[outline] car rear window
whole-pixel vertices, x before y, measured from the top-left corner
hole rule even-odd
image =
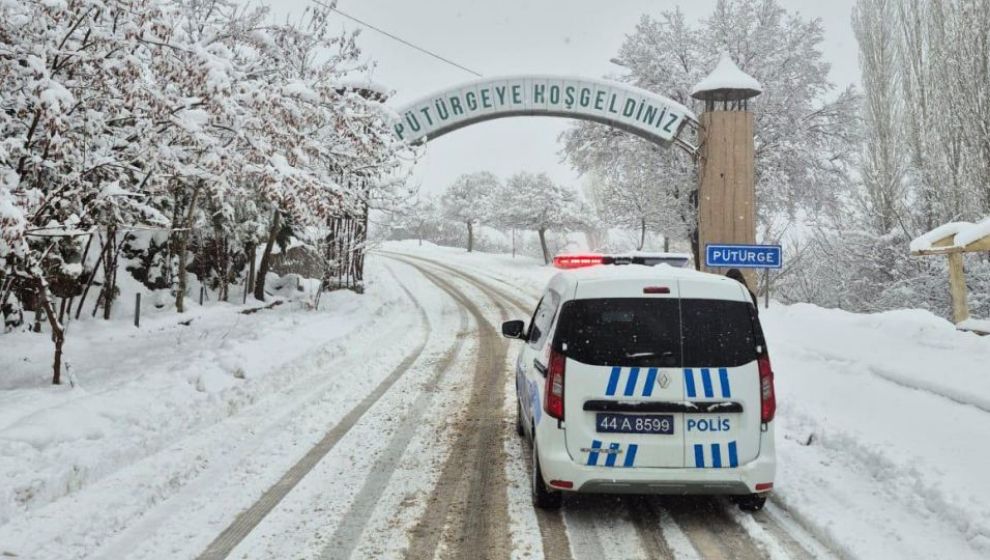
[[[571,359],[590,365],[633,367],[734,367],[755,360],[757,343],[753,316],[748,302],[693,299],[621,298],[573,300],[564,304],[554,342],[555,348]]]

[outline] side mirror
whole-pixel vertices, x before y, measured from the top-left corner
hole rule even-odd
[[[503,337],[507,338],[520,339],[524,337],[525,326],[525,322],[521,320],[510,320],[502,323],[501,329]]]

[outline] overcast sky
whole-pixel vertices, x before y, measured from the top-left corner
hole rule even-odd
[[[599,0],[339,0],[338,9],[479,72],[486,77],[524,73],[545,73],[600,77],[622,71],[609,62],[643,13],[656,14],[679,5],[689,19],[698,20],[711,12],[716,0],[622,0],[610,2]],[[504,178],[519,170],[546,171],[557,181],[577,187],[579,179],[566,163],[562,163],[557,136],[575,121],[555,118],[515,117],[473,125],[429,142],[424,159],[416,166],[415,179],[426,191],[438,192],[462,173],[489,170]],[[390,103],[395,106],[475,77],[366,28],[358,39],[365,59],[375,61],[376,67],[368,78],[397,91]],[[854,0],[781,0],[784,6],[805,16],[821,18],[825,29],[824,56],[832,65],[830,80],[839,87],[860,82],[856,46],[849,19]],[[277,14],[299,14],[309,0],[268,0]],[[346,31],[361,27],[336,13],[330,21]]]

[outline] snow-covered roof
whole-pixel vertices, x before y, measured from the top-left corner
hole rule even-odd
[[[985,238],[990,238],[990,216],[975,224],[968,222],[952,222],[944,224],[912,240],[909,247],[912,253],[917,253],[935,250],[942,252],[954,252],[962,249]]]
[[[572,282],[598,280],[646,280],[669,279],[685,279],[720,282],[725,281],[736,282],[724,276],[716,274],[698,271],[690,268],[673,267],[667,264],[659,264],[654,266],[636,265],[597,265],[561,271],[557,274]]]
[[[956,234],[955,239],[955,244],[961,246],[966,246],[990,235],[990,216],[977,223]]]
[[[759,95],[762,91],[762,86],[757,80],[740,69],[727,53],[722,53],[718,63],[712,72],[692,89],[691,96],[697,99],[715,99],[720,100],[725,99],[730,100],[743,99]]]

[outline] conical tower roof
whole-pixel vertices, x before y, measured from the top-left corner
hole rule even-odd
[[[723,52],[718,63],[712,72],[692,89],[691,96],[700,100],[723,101],[734,101],[752,98],[762,93],[762,86],[756,79],[742,71],[734,62],[728,54]]]

